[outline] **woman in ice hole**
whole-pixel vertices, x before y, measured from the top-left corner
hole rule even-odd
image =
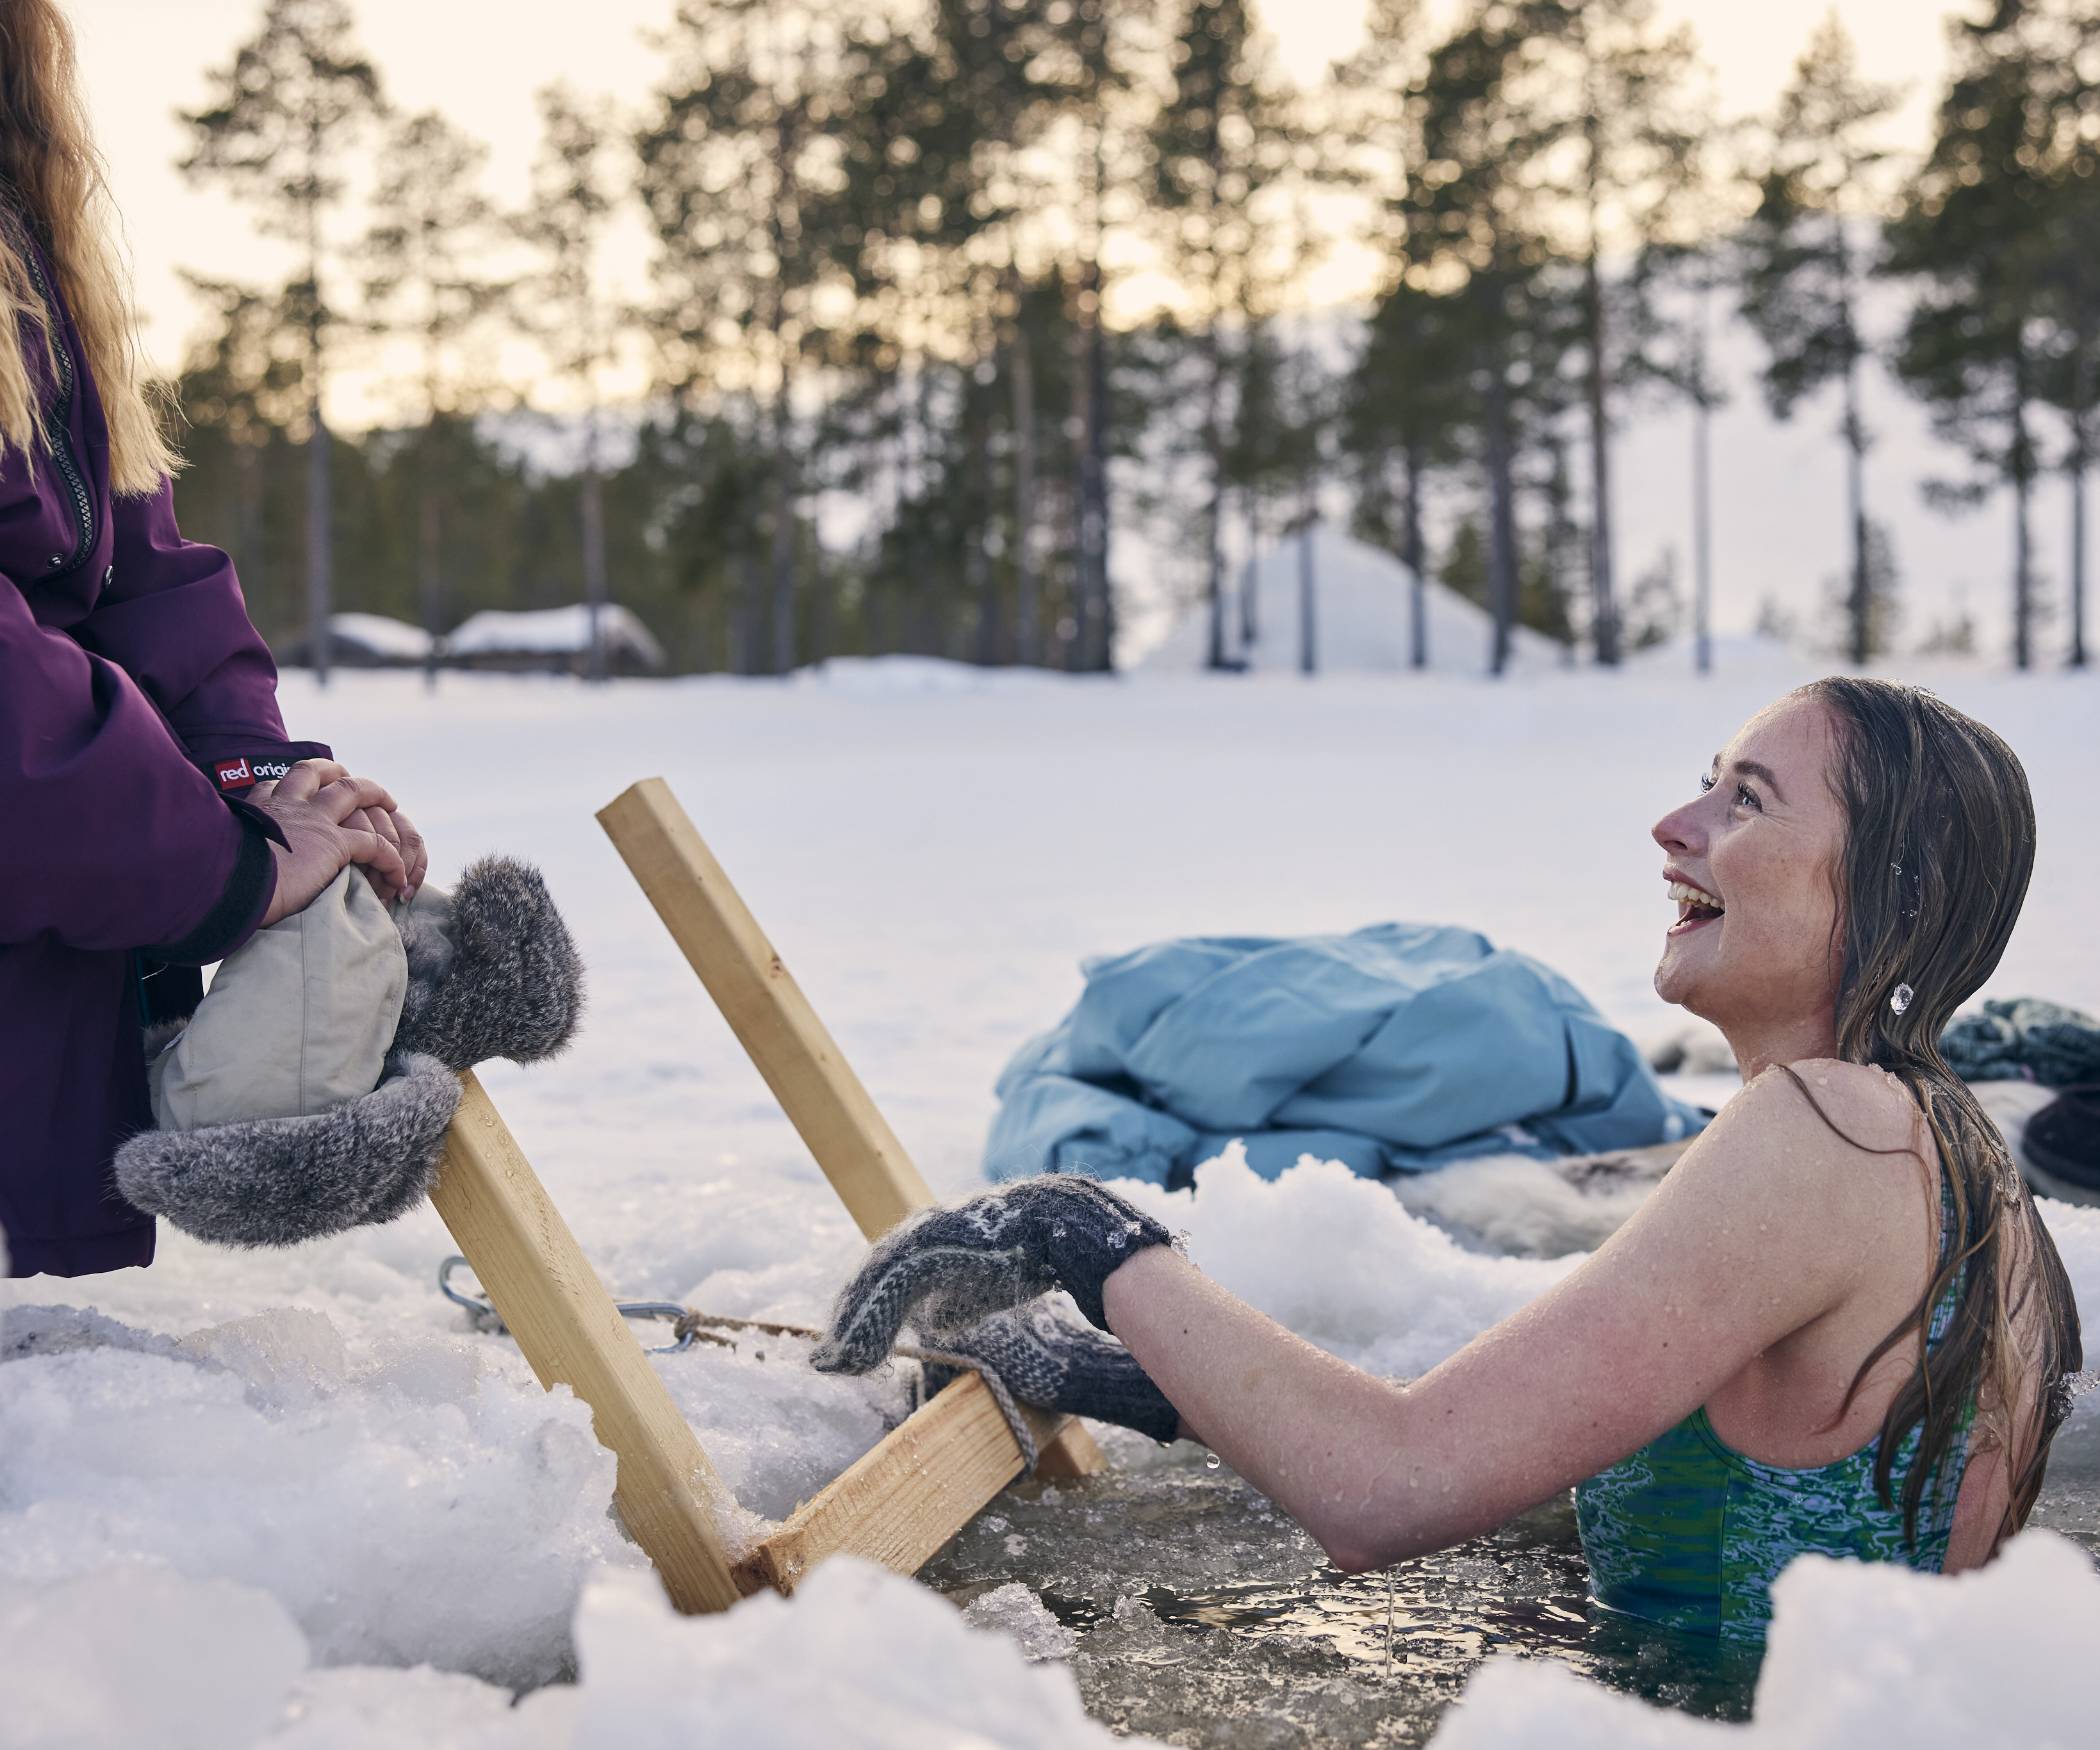
[[[1652,827],[1672,914],[1654,981],[1659,995],[1715,1022],[1735,1052],[1745,1084],[1624,1228],[1556,1286],[1411,1385],[1376,1379],[1310,1346],[1207,1279],[1135,1208],[1083,1178],[1031,1179],[922,1219],[882,1242],[843,1294],[818,1366],[855,1372],[877,1364],[907,1316],[989,1361],[1023,1399],[1202,1441],[1290,1512],[1345,1570],[1365,1570],[1460,1542],[1572,1487],[1599,1603],[1658,1622],[1753,1641],[1763,1636],[1771,1582],[1793,1556],[1812,1550],[1953,1572],[1982,1564],[2031,1511],[2082,1346],[2067,1275],[1997,1132],[1936,1048],[1942,1027],[1997,966],[2029,882],[2036,824],[2022,766],[1998,736],[1925,692],[1877,681],[1839,677],[1791,693],[1750,720],[1699,776],[1696,794]],[[1120,1345],[1031,1301],[1058,1286]]]
[[[427,862],[420,838],[381,784],[352,776],[318,743],[289,741],[276,700],[276,671],[224,552],[180,536],[169,478],[179,465],[143,384],[134,318],[113,240],[103,173],[87,125],[68,20],[54,0],[0,2],[0,297],[15,338],[0,347],[0,1116],[0,1228],[12,1273],[78,1275],[151,1261],[153,1220],[116,1197],[109,1171],[116,1144],[151,1121],[141,1043],[142,1015],[184,1012],[200,986],[196,968],[223,958],[259,928],[301,909],[354,862],[387,898],[414,894]]]

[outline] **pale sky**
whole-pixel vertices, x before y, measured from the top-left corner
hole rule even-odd
[[[224,277],[283,277],[285,257],[254,237],[246,214],[220,197],[192,190],[172,167],[186,141],[172,111],[203,101],[207,69],[223,64],[261,16],[261,0],[69,0],[81,40],[89,99],[126,225],[151,354],[165,368],[176,363],[200,316],[175,271],[181,265]],[[436,108],[491,147],[490,191],[504,202],[520,201],[537,136],[534,92],[556,78],[636,104],[658,78],[659,61],[641,35],[669,21],[671,0],[353,0],[362,41],[401,108]],[[1691,23],[1717,76],[1723,112],[1735,115],[1767,109],[1830,0],[1663,0],[1664,13]],[[1920,141],[1944,55],[1943,7],[1916,0],[1845,0],[1838,9],[1858,41],[1867,74],[1913,87],[1900,138]],[[1257,0],[1288,72],[1307,82],[1353,46],[1361,30],[1364,0]],[[1349,296],[1348,265],[1339,263],[1323,288],[1330,298]],[[629,240],[628,271],[639,263],[641,244]]]

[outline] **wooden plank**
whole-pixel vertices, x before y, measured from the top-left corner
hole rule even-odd
[[[618,1458],[616,1500],[627,1528],[654,1564],[675,1605],[687,1613],[725,1609],[739,1597],[711,1504],[729,1498],[701,1447],[479,1081],[468,1071],[431,1200],[543,1386],[566,1384],[591,1408],[595,1435]]]
[[[861,1556],[910,1576],[1021,1472],[1021,1456],[998,1406],[978,1375],[959,1376],[794,1514],[735,1567],[736,1582],[749,1593],[770,1587],[787,1594],[821,1561],[840,1552]],[[1058,1432],[1060,1419],[1025,1410],[1040,1443]]]
[[[598,812],[598,819],[865,1236],[872,1239],[934,1200],[929,1187],[664,780],[639,781]],[[1074,1479],[1100,1471],[1105,1461],[1081,1421],[1068,1418],[1056,1437],[1042,1444],[1037,1473],[1052,1480]]]
[[[652,778],[633,785],[598,813],[598,819],[858,1225],[870,1240],[934,1201],[930,1189],[665,782]]]

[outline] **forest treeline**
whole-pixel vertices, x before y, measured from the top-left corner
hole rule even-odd
[[[442,631],[474,610],[612,598],[641,613],[682,668],[773,674],[834,654],[904,652],[1095,671],[1113,663],[1116,541],[1141,530],[1208,606],[1212,663],[1229,666],[1247,628],[1226,560],[1318,515],[1343,516],[1417,579],[1443,578],[1491,610],[1498,670],[1519,623],[1566,638],[1602,664],[1706,616],[1704,536],[1689,579],[1625,577],[1610,512],[1614,434],[1634,404],[1678,398],[1698,414],[1685,487],[1705,528],[1706,417],[1720,401],[1708,336],[1739,313],[1762,342],[1755,385],[1775,416],[1827,418],[1850,491],[1820,640],[1857,660],[1895,646],[1900,596],[1883,524],[1917,508],[1874,498],[1861,378],[1877,365],[1924,405],[1956,464],[1934,508],[2008,516],[2005,620],[1935,630],[2033,663],[2084,662],[2085,496],[2100,367],[2100,0],[1984,0],[1949,17],[1950,69],[1922,155],[1892,156],[1885,128],[1903,93],[1871,80],[1833,12],[1769,116],[1722,118],[1693,38],[1637,0],[1371,0],[1364,44],[1311,90],[1280,77],[1246,0],[680,0],[657,41],[659,80],[624,103],[549,88],[529,201],[505,212],[482,191],[483,148],[439,114],[396,112],[343,0],[274,0],[185,122],[185,175],[231,194],[297,261],[284,285],[191,276],[213,319],[183,365],[185,526],[236,551],[257,621],[276,639],[299,636],[331,606],[388,613]],[[1306,287],[1341,239],[1373,252],[1379,290],[1358,320],[1310,320]],[[2070,481],[2068,600],[2046,600],[2033,563],[2033,496],[2052,470]],[[385,361],[398,418],[333,438],[319,414],[331,376]],[[607,237],[638,222],[650,249],[642,296],[607,290]],[[602,404],[617,356],[648,358],[649,393]],[[1860,309],[1878,281],[1902,311],[1891,333],[1871,334]],[[528,439],[531,405],[562,410]]]

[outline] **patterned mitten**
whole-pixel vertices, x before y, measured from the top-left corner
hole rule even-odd
[[[867,1373],[884,1361],[906,1322],[937,1340],[962,1336],[994,1313],[1022,1305],[1053,1289],[1065,1289],[1092,1323],[1106,1331],[1101,1291],[1107,1276],[1140,1248],[1173,1243],[1166,1228],[1105,1187],[1080,1175],[1047,1175],[1022,1180],[949,1209],[933,1209],[902,1224],[879,1242],[838,1298],[829,1333],[811,1357],[820,1372]]]
[[[1121,1342],[1064,1319],[1049,1300],[1038,1300],[1026,1306],[992,1315],[972,1330],[948,1341],[944,1348],[1000,1379],[1015,1400],[1039,1409],[1083,1417],[1130,1428],[1166,1445],[1177,1437],[1179,1414]],[[928,1366],[928,1389],[937,1390],[954,1376],[949,1370]]]

